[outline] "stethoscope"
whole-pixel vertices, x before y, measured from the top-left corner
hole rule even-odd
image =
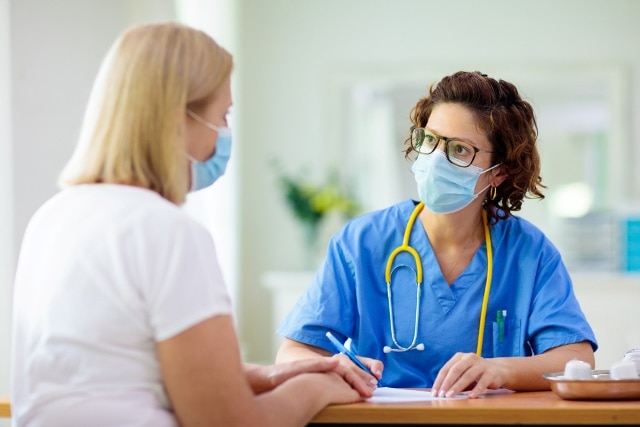
[[[406,226],[402,244],[394,249],[389,256],[386,266],[385,273],[385,279],[387,290],[391,336],[395,349],[388,346],[383,347],[383,353],[398,352],[404,352],[412,350],[416,350],[421,351],[425,348],[423,343],[416,344],[418,333],[418,329],[420,310],[421,287],[423,279],[423,274],[421,258],[415,249],[409,245],[409,239],[414,224],[417,217],[424,207],[424,203],[420,202],[413,211]],[[391,285],[391,277],[396,268],[406,267],[413,271],[416,278],[416,305],[413,338],[409,346],[404,347],[398,343],[395,334]],[[493,267],[492,256],[491,238],[485,211],[482,209],[482,216],[485,234],[485,239],[488,263],[485,287],[481,310],[480,321],[478,332],[478,340],[476,354],[481,357],[482,352],[483,340],[488,302],[490,291]],[[405,264],[399,265],[392,269],[394,260],[398,254],[403,252],[406,252],[413,256],[416,268],[415,270]]]

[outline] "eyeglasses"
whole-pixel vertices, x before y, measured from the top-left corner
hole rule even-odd
[[[469,167],[474,160],[477,153],[480,152],[493,153],[492,151],[484,150],[478,148],[469,143],[451,138],[442,137],[436,134],[431,130],[424,128],[413,126],[410,129],[411,135],[410,140],[412,149],[421,154],[429,154],[433,153],[439,144],[440,140],[444,141],[445,147],[444,151],[449,162],[457,166],[464,168]]]

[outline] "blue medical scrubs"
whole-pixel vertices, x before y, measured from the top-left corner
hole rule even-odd
[[[395,259],[391,285],[396,339],[401,346],[408,347],[413,339],[417,301],[420,306],[417,344],[424,343],[424,350],[383,353],[383,346],[395,347],[391,337],[389,306],[385,278],[385,267],[389,254],[401,244],[407,222],[417,203],[409,199],[396,205],[358,217],[344,226],[330,241],[326,258],[307,290],[277,330],[279,335],[335,353],[325,334],[328,330],[341,341],[351,337],[359,355],[381,360],[385,366],[380,385],[395,387],[431,387],[441,367],[457,352],[476,352],[481,309],[487,272],[487,246],[482,244],[467,267],[450,287],[444,279],[422,224],[416,220],[409,240],[422,259],[423,275],[422,296],[416,301],[415,261],[411,255],[403,252]],[[539,354],[558,346],[589,340],[595,351],[597,344],[593,331],[587,322],[573,291],[571,280],[558,251],[539,229],[524,219],[512,216],[490,227],[493,252],[493,278],[489,297],[482,350],[482,357],[525,356]],[[497,312],[507,313],[501,328]]]

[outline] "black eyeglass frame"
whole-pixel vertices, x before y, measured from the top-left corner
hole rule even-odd
[[[461,168],[466,168],[472,165],[478,152],[493,153],[495,151],[484,150],[479,148],[468,142],[459,140],[455,138],[451,138],[443,137],[434,132],[433,130],[417,126],[410,126],[410,142],[412,150],[419,154],[424,154],[428,155],[433,153],[437,148],[441,140],[445,142],[444,152],[447,159],[451,164]],[[473,148],[473,156],[470,162],[466,165],[462,165],[451,160],[449,153],[449,141],[461,142]],[[427,131],[436,137],[436,142],[433,147],[428,151],[422,151],[414,146],[414,141],[413,134],[415,130],[422,130],[424,135]]]

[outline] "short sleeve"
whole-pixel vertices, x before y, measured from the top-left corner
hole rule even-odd
[[[160,341],[171,337],[208,318],[218,315],[226,315],[231,313],[231,301],[221,273],[214,244],[210,234],[204,227],[186,217],[182,218],[178,217],[160,224],[148,224],[144,227],[153,227],[154,238],[145,240],[148,244],[146,249],[151,254],[142,276],[147,278],[142,288],[143,296],[147,303],[149,323],[156,340]]]
[[[535,293],[532,303],[528,334],[531,338],[531,343],[535,353],[540,354],[552,348],[583,341],[589,341],[594,351],[598,348],[593,331],[586,320],[578,301],[573,291],[572,282],[559,254],[554,250],[551,256],[541,262],[540,268],[537,273],[537,281],[535,287]]]
[[[296,341],[333,351],[334,349],[324,334],[330,330],[338,339],[343,340],[353,335],[354,326],[358,323],[356,316],[355,286],[353,273],[350,269],[351,263],[346,260],[338,242],[339,238],[334,237],[329,244],[326,260],[316,274],[305,293],[301,296],[294,307],[277,330],[278,334]]]

